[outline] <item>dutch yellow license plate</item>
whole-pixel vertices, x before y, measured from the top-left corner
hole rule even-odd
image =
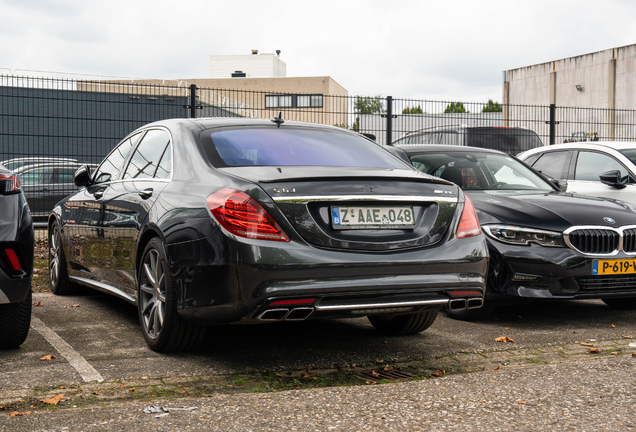
[[[621,274],[636,274],[636,259],[632,260],[593,260],[592,273],[594,275]]]

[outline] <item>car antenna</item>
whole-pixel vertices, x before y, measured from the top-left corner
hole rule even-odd
[[[278,116],[274,116],[269,120],[277,124],[277,127],[280,128],[280,125],[285,122],[284,121],[282,118],[282,112],[279,111]]]

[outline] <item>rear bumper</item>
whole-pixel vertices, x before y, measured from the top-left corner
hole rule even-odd
[[[0,304],[20,302],[25,300],[31,287],[31,276],[19,278],[13,278],[7,275],[0,268]]]
[[[429,309],[441,309],[447,307],[451,299],[456,308],[474,306],[483,297],[488,259],[484,237],[478,236],[449,242],[437,247],[416,249],[394,253],[364,253],[328,250],[297,244],[272,245],[272,242],[233,243],[225,247],[238,248],[233,256],[240,257],[240,262],[223,262],[205,265],[205,257],[215,256],[208,250],[209,238],[168,247],[169,261],[174,262],[171,270],[177,284],[179,295],[178,311],[186,320],[209,324],[234,322],[248,319],[263,319],[263,314],[271,309],[281,309],[274,320],[291,319],[285,316],[291,312],[292,318],[349,317],[383,313],[411,313]],[[292,306],[281,306],[273,303],[308,299],[312,301]],[[311,308],[311,313],[303,317],[307,311],[292,311],[299,308]],[[459,295],[453,295],[453,291],[464,291]],[[198,256],[197,265],[191,259]]]

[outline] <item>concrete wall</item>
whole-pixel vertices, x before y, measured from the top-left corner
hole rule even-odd
[[[636,44],[583,55],[510,70],[507,71],[508,90],[504,91],[505,103],[525,105],[549,105],[551,102],[563,107],[612,108],[611,97],[614,91],[610,86],[615,82],[615,109],[636,109]],[[556,75],[556,87],[552,89],[556,100],[550,101],[551,88],[550,82],[550,74]],[[576,85],[582,86],[584,91],[577,91]],[[611,64],[615,59],[615,73]]]

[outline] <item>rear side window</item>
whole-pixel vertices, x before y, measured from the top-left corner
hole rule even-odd
[[[554,151],[545,153],[531,166],[536,170],[555,179],[560,179],[564,178],[563,173],[564,166],[566,162],[568,151]]]
[[[134,179],[153,178],[163,154],[169,142],[170,138],[167,132],[158,129],[148,131],[134,153],[125,172],[124,179]]]
[[[203,139],[204,149],[211,163],[216,167],[235,166],[332,166],[386,168],[402,168],[406,166],[379,146],[361,137],[335,131],[304,129],[293,129],[292,128],[265,128],[237,129],[214,132],[209,135],[209,140]]]
[[[496,127],[478,128],[467,128],[466,145],[471,146],[498,150],[508,154],[514,155],[526,150],[542,146],[542,143],[537,134],[532,131],[518,128]]]

